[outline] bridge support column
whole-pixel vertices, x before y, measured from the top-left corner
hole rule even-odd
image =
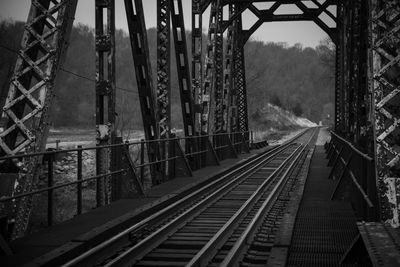
[[[242,24],[242,20],[240,16],[237,23],[238,30],[237,37],[237,44],[235,54],[235,81],[237,100],[236,98],[237,104],[237,123],[238,131],[243,132],[248,132],[248,118],[247,95],[246,79],[245,70],[245,62],[244,47],[245,43],[243,40]],[[248,133],[246,133],[244,138],[248,139]]]
[[[400,70],[399,63],[400,53],[399,49],[400,45],[400,37],[398,28],[400,23],[400,2],[392,0],[370,0],[370,32],[371,36],[369,65],[371,83],[370,84],[373,95],[373,107],[372,114],[374,121],[374,128],[375,156],[377,184],[379,191],[381,215],[381,219],[390,223],[397,228],[400,225],[399,220],[400,188],[400,153],[399,149],[400,141],[399,137],[400,135],[399,123],[400,115],[400,97],[399,93],[400,79]]]
[[[96,0],[96,35],[95,39],[96,53],[96,117],[97,145],[101,146],[113,144],[115,139],[115,111],[116,91],[115,68],[115,4],[114,0],[106,1],[100,0]],[[99,175],[113,171],[115,165],[112,154],[113,149],[106,148],[96,150],[96,174]],[[97,188],[96,192],[97,206],[102,206],[111,202],[112,188],[111,177],[108,176],[97,179]],[[103,20],[106,16],[106,21]]]
[[[33,0],[31,6],[27,23],[24,30],[21,47],[14,70],[3,111],[3,116],[7,121],[5,128],[0,134],[0,156],[13,155],[19,152],[32,153],[44,151],[48,133],[51,107],[54,99],[55,80],[57,72],[65,57],[73,22],[77,1],[71,0],[50,1],[46,0]],[[2,172],[19,172],[17,180],[17,186],[14,190],[13,195],[17,195],[30,192],[36,185],[39,173],[39,167],[42,157],[28,157],[17,167],[8,161],[3,162],[1,166]],[[31,212],[33,196],[28,196],[15,201],[15,210],[7,211],[10,217],[15,217],[15,222],[12,235],[13,239],[22,236],[27,228]]]
[[[171,107],[170,103],[171,99],[171,83],[170,79],[171,75],[171,37],[170,22],[171,0],[159,0],[157,3],[157,101],[157,125],[158,123],[157,131],[160,139],[166,139],[170,138],[171,122]],[[159,147],[160,151],[160,159],[165,159],[169,157],[169,142],[161,142]],[[169,161],[160,163],[162,172],[162,180],[169,179]]]
[[[156,99],[153,85],[151,68],[148,47],[147,32],[145,24],[143,5],[141,0],[125,0],[125,7],[131,43],[132,52],[138,88],[142,117],[143,125],[145,136],[148,141],[156,140],[158,137],[158,127],[156,115]],[[160,158],[157,142],[153,142],[147,145],[148,161],[153,162]],[[153,185],[160,182],[160,174],[158,166],[153,164],[150,166]]]

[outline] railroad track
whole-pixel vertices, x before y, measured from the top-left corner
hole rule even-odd
[[[317,129],[310,129],[300,134],[288,142],[261,154],[245,164],[172,204],[105,241],[90,249],[81,255],[67,262],[64,266],[228,266],[236,265],[239,261],[244,266],[258,265],[268,260],[268,247],[272,247],[274,235],[278,227],[289,199],[289,193],[295,185],[296,179],[296,174],[300,169],[308,151],[308,145],[315,136]]]

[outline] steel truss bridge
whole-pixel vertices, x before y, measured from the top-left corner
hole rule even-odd
[[[367,170],[374,181],[379,207],[379,218],[399,227],[400,181],[400,150],[399,145],[400,93],[400,4],[398,0],[192,0],[192,40],[190,48],[186,41],[186,31],[181,0],[157,0],[157,84],[153,84],[142,0],[124,0],[131,43],[132,53],[143,122],[148,160],[159,164],[151,164],[151,175],[154,183],[160,183],[171,177],[172,166],[167,159],[181,147],[172,142],[163,142],[176,138],[171,132],[171,44],[174,44],[185,138],[184,151],[190,155],[184,164],[190,169],[200,168],[210,158],[199,153],[210,146],[248,145],[249,133],[247,106],[244,46],[251,35],[265,22],[282,21],[312,21],[328,34],[336,46],[335,122],[334,132],[374,161],[374,168]],[[24,30],[21,46],[3,109],[3,116],[8,121],[0,135],[1,176],[12,179],[9,196],[17,196],[10,205],[2,201],[1,210],[9,222],[13,221],[12,238],[22,236],[27,227],[34,197],[28,193],[34,191],[38,182],[39,164],[42,160],[49,129],[51,107],[56,93],[56,76],[65,58],[78,0],[33,0]],[[116,134],[115,15],[115,0],[96,0],[96,24],[95,37],[96,59],[96,128],[97,132],[96,173],[102,179],[97,179],[98,205],[105,205],[113,199],[116,190],[111,175],[117,173],[118,154],[114,148],[121,141]],[[246,31],[243,27],[242,13],[250,10],[258,20]],[[275,14],[278,9],[286,5],[294,5],[300,10],[299,14]],[[207,40],[204,47],[202,28],[208,24]],[[210,6],[210,17],[207,23],[203,21],[203,14]],[[336,23],[328,25],[323,18],[328,17]],[[225,32],[227,36],[225,43],[223,36]]]

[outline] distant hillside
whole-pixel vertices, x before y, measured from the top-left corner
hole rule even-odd
[[[259,109],[251,115],[251,120],[254,124],[252,128],[260,128],[272,131],[277,130],[286,130],[295,129],[303,127],[313,127],[318,125],[306,118],[301,117],[297,117],[293,112],[282,109],[282,108],[269,103],[267,105],[261,109]]]
[[[304,116],[313,121],[319,121],[328,114],[333,115],[334,90],[333,69],[324,59],[332,53],[332,49],[325,43],[315,49],[309,48],[303,48],[299,45],[289,47],[284,44],[266,43],[250,40],[245,47],[249,118],[251,127],[259,126],[260,118],[260,110],[263,110],[268,102],[291,111],[298,116]],[[91,80],[95,79],[95,61],[94,30],[87,26],[79,24],[73,28],[69,50],[63,68],[79,75],[80,77],[65,71],[60,71],[56,83],[56,98],[52,114],[53,126],[58,127],[94,127],[95,101],[95,85]],[[121,30],[116,30],[116,70],[117,86],[121,89],[117,91],[118,128],[141,129],[141,119],[134,70],[128,34]],[[20,22],[4,21],[0,23],[0,88],[4,94],[8,89],[8,85],[15,61],[16,55],[1,46],[5,46],[18,51],[24,23]],[[172,53],[172,123],[174,128],[182,128],[182,123],[174,53]],[[156,85],[156,29],[148,29],[149,46],[154,83]],[[272,120],[264,118],[260,120],[265,127],[277,127]],[[268,112],[261,112],[261,116],[269,117]],[[188,32],[188,45],[191,40],[191,36]]]

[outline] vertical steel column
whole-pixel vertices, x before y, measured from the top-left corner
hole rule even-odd
[[[350,142],[354,143],[355,137],[355,130],[357,122],[356,115],[357,111],[355,105],[357,103],[356,98],[357,75],[358,61],[358,47],[359,43],[358,20],[359,20],[358,11],[356,4],[357,0],[349,2],[349,9],[350,15],[349,20],[348,51],[348,59],[347,63],[348,67],[348,85],[347,89],[348,93],[348,100],[346,104],[348,107],[348,122],[347,128],[348,130],[347,137]]]
[[[45,0],[33,0],[31,6],[27,22],[25,27],[21,44],[21,49],[18,56],[3,112],[3,116],[8,120],[4,131],[0,133],[1,156],[14,155],[19,152],[32,153],[44,151],[47,139],[51,106],[55,93],[54,83],[58,69],[63,62],[68,44],[77,2],[76,0],[53,1]],[[20,170],[15,189],[14,195],[26,193],[34,189],[36,185],[39,172],[38,166],[41,162],[41,156],[24,159],[20,166]],[[32,204],[32,196],[22,198],[15,203],[15,224],[12,235],[13,239],[22,236],[28,225]],[[5,162],[1,165],[2,172],[14,172],[16,168]]]
[[[209,130],[211,121],[211,126],[214,120],[214,107],[215,101],[214,96],[216,88],[216,73],[217,53],[222,53],[221,49],[222,43],[222,36],[223,35],[219,36],[218,32],[222,25],[218,22],[221,21],[222,23],[222,6],[219,0],[213,0],[211,4],[210,16],[209,21],[209,29],[208,33],[206,54],[204,76],[201,98],[202,109],[201,122],[201,134],[207,134],[212,133],[214,129]],[[221,77],[219,77],[219,82],[221,82]],[[219,47],[217,50],[217,46]]]
[[[229,120],[229,128],[231,133],[239,131],[238,116],[238,91],[239,77],[238,75],[240,71],[239,68],[241,64],[241,60],[240,56],[241,52],[241,39],[240,35],[241,31],[241,25],[239,22],[239,18],[233,22],[233,57],[231,72],[232,70],[232,84],[231,89],[229,95],[229,111],[228,113],[230,117]]]
[[[400,69],[399,65],[400,57],[400,36],[399,32],[400,18],[400,5],[399,1],[391,0],[370,0],[370,15],[369,19],[370,27],[370,35],[372,42],[370,45],[370,55],[369,66],[372,91],[374,95],[374,107],[373,111],[374,123],[375,157],[377,182],[380,200],[381,216],[382,220],[387,221],[397,228],[399,225],[399,205],[400,201],[399,197],[400,189],[400,154],[398,148],[400,146],[399,135],[400,103],[399,95],[400,77]]]
[[[242,20],[239,16],[238,23],[238,36],[237,40],[238,40],[237,52],[235,52],[235,74],[236,80],[235,84],[237,93],[237,112],[238,116],[237,121],[238,131],[243,132],[248,132],[248,120],[247,97],[246,79],[245,70],[245,66],[244,47],[245,43],[243,41],[242,36],[243,38],[242,29]],[[244,139],[248,140],[248,134],[246,134]]]
[[[341,123],[342,125],[341,116],[341,106],[343,105],[342,100],[342,94],[341,81],[343,77],[341,66],[341,62],[343,50],[343,37],[344,39],[343,32],[343,5],[341,1],[337,5],[337,14],[338,20],[337,18],[338,39],[336,44],[335,67],[335,120],[334,125],[336,134],[341,132]]]
[[[216,37],[215,43],[214,66],[214,97],[214,105],[210,110],[214,109],[214,124],[212,132],[217,133],[224,132],[225,130],[226,123],[224,114],[226,107],[224,91],[224,85],[223,76],[224,72],[223,63],[224,65],[223,58],[223,6],[220,2],[217,7],[215,19],[216,28],[215,39]]]
[[[181,106],[185,137],[195,136],[195,120],[194,101],[192,93],[190,70],[189,65],[187,44],[182,4],[182,0],[171,0],[172,2],[171,6],[172,28],[174,39],[174,43],[179,85]],[[193,139],[186,139],[185,146],[186,153],[194,153],[196,147]]]
[[[95,40],[96,52],[96,119],[97,141],[97,146],[109,145],[114,143],[115,135],[115,102],[116,98],[115,71],[115,4],[114,0],[95,0],[96,10],[96,36]],[[96,171],[97,175],[104,174],[112,171],[112,149],[96,149]],[[97,179],[97,206],[101,206],[110,203],[111,199],[111,176]]]
[[[202,38],[202,16],[203,12],[202,7],[202,0],[192,0],[192,93],[194,101],[195,107],[195,128],[196,134],[199,134],[201,130],[201,120],[202,86],[203,75],[202,56],[203,51]]]
[[[150,61],[148,47],[147,34],[146,30],[142,0],[124,0],[131,42],[132,54],[133,58],[141,108],[143,125],[145,134],[146,140],[156,140],[158,136],[157,132],[156,107],[156,100],[153,85]],[[149,161],[152,162],[159,158],[159,153],[157,144],[154,142],[148,145],[147,149]],[[152,164],[151,169],[153,183],[159,183],[159,177],[157,168]]]
[[[171,4],[171,0],[159,0],[157,3],[157,107],[158,135],[160,139],[167,139],[170,137],[171,121],[171,108],[170,104],[171,96],[171,83],[170,79],[171,75],[171,58],[170,54],[171,50],[171,42],[170,22]],[[165,159],[169,157],[169,147],[168,142],[162,142],[159,147],[161,159]],[[160,165],[162,166],[163,177],[167,177],[169,166],[168,162],[164,162]]]
[[[355,3],[357,18],[357,52],[356,56],[357,60],[357,69],[355,72],[355,103],[353,109],[355,113],[355,119],[356,123],[354,133],[355,131],[354,141],[355,145],[361,150],[367,153],[371,152],[371,145],[370,140],[372,139],[371,130],[371,123],[368,119],[367,113],[370,108],[370,95],[368,92],[368,67],[367,63],[368,29],[368,20],[367,5],[366,1],[357,0]]]
[[[171,12],[174,41],[176,60],[178,75],[178,79],[180,91],[180,95],[182,112],[184,127],[185,136],[193,136],[195,132],[194,129],[194,108],[193,97],[191,93],[191,81],[187,47],[183,11],[182,4],[182,0],[172,0]]]
[[[345,110],[346,102],[346,85],[345,81],[346,77],[346,64],[345,66],[347,52],[346,43],[347,35],[346,37],[347,29],[347,17],[348,12],[346,8],[345,0],[341,0],[340,3],[339,15],[340,19],[337,20],[340,22],[338,31],[340,36],[338,43],[339,52],[339,59],[338,61],[340,77],[339,84],[340,91],[339,100],[339,122],[340,120],[339,132],[343,137],[346,132],[345,120],[346,114],[345,115],[346,109]]]
[[[232,112],[232,108],[236,108],[235,94],[234,87],[234,61],[235,39],[235,29],[237,24],[235,19],[232,23],[228,28],[226,46],[225,52],[225,56],[224,85],[224,90],[223,95],[225,103],[224,111],[223,113],[225,125],[225,131],[230,132],[235,132],[236,122],[235,120],[234,124],[231,119],[233,116]],[[229,18],[233,17],[235,10],[235,4],[229,4]]]
[[[170,52],[171,48],[170,39],[171,34],[170,31],[170,22],[171,0],[159,0],[157,3],[157,98],[159,133],[159,138],[169,138],[170,134],[170,124],[171,120],[170,115],[171,110],[170,105],[170,98],[171,84],[170,79],[171,73],[170,69],[171,61]]]
[[[344,0],[344,6],[343,11],[344,9],[343,20],[343,46],[342,63],[341,61],[342,67],[342,76],[343,74],[342,81],[342,107],[341,105],[342,110],[341,115],[342,113],[342,133],[343,137],[347,138],[349,131],[348,127],[349,123],[349,104],[348,106],[349,100],[349,52],[350,28],[351,30],[350,23],[350,18],[351,20],[350,13],[351,9],[350,8],[350,4],[348,0]]]

